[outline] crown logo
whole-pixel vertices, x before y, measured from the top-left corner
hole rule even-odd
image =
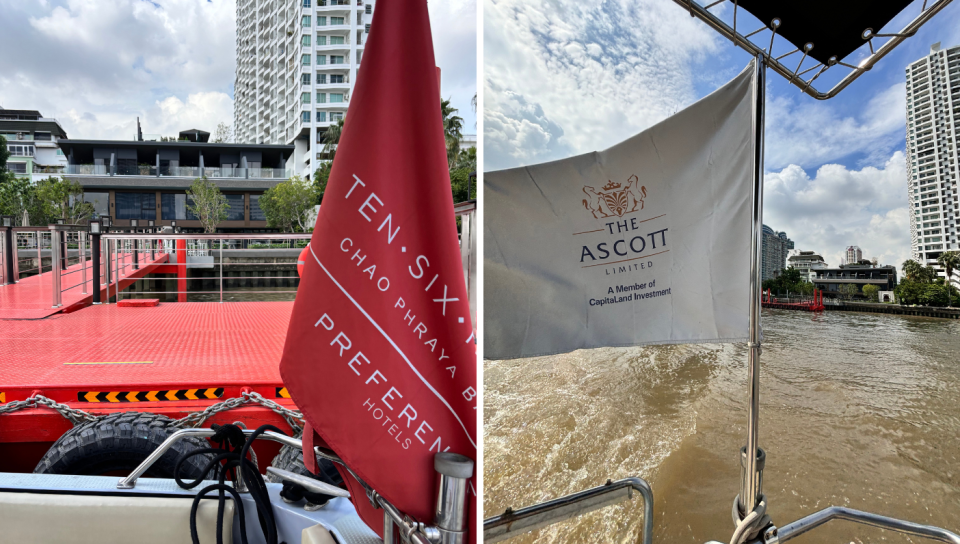
[[[640,186],[637,175],[630,175],[625,188],[619,183],[615,183],[611,180],[598,191],[592,187],[586,186],[582,189],[587,198],[581,201],[585,208],[592,213],[595,218],[622,217],[625,213],[629,213],[643,209],[646,192],[645,186]]]

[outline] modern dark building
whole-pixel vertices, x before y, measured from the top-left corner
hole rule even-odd
[[[812,280],[816,288],[824,291],[825,296],[832,297],[838,297],[841,285],[851,284],[856,286],[858,293],[862,293],[863,286],[869,284],[876,285],[882,291],[892,291],[897,285],[897,268],[891,265],[875,266],[868,261],[861,261],[857,264],[848,264],[838,268],[826,268],[814,270],[817,276]]]
[[[200,222],[188,212],[186,191],[198,177],[205,176],[224,193],[230,206],[227,220],[220,223],[219,230],[226,232],[262,231],[267,228],[265,217],[259,206],[259,197],[268,189],[289,178],[286,165],[294,151],[294,145],[207,143],[208,133],[194,129],[180,134],[181,141],[125,141],[60,139],[58,144],[68,160],[63,177],[80,183],[84,189],[84,200],[93,203],[97,214],[112,216],[117,227],[129,225],[129,219],[155,220],[157,225],[169,225],[172,220],[188,231],[202,228]]]

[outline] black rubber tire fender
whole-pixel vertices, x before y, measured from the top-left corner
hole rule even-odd
[[[110,473],[130,473],[171,435],[177,430],[172,425],[174,420],[159,414],[136,412],[122,412],[108,415],[96,421],[78,426],[63,434],[46,453],[33,472],[44,474],[99,475]],[[180,440],[148,469],[143,477],[173,478],[175,465],[181,456],[196,449],[212,447],[206,439],[194,437],[187,437]],[[180,471],[181,478],[193,480],[199,477],[213,455],[194,455],[184,463]]]
[[[304,465],[302,448],[293,447],[285,444],[272,461],[271,466],[321,481],[339,487],[344,487],[344,482],[334,463],[326,459],[317,459],[319,475],[309,472]],[[265,478],[270,482],[281,483],[280,479],[268,473]]]

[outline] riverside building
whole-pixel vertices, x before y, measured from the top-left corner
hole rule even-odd
[[[20,178],[25,178],[34,181],[61,174],[67,161],[65,156],[58,145],[58,140],[67,138],[67,134],[56,119],[44,117],[38,110],[14,110],[0,108],[0,133],[7,141],[6,145],[10,153],[6,168]]]
[[[324,132],[346,115],[373,16],[374,4],[366,0],[237,0],[237,61],[235,87],[235,139],[238,143],[291,145],[295,147],[289,167],[296,174],[309,177],[319,165]]]
[[[957,131],[960,127],[960,45],[942,50],[939,43],[932,46],[928,55],[906,67],[907,91],[907,128],[908,190],[910,198],[911,216],[910,228],[913,258],[923,264],[938,267],[936,259],[945,250],[960,250],[957,225],[960,220],[960,203],[958,199],[958,145]]]
[[[828,268],[822,256],[812,251],[799,251],[799,253],[792,255],[788,258],[788,265],[800,271],[801,275],[804,280],[812,282],[816,275],[817,270]]]
[[[785,232],[777,232],[768,226],[763,224],[762,231],[762,281],[778,277],[785,267],[789,251],[794,249],[794,242],[790,240]]]

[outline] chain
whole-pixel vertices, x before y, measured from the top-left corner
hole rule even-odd
[[[88,422],[94,422],[98,420],[100,416],[96,416],[82,410],[71,408],[65,404],[61,404],[41,395],[36,395],[22,401],[12,401],[4,405],[0,405],[0,415],[17,411],[23,409],[45,406],[56,411],[71,422],[75,426]]]
[[[289,409],[255,392],[244,392],[241,397],[232,398],[212,405],[202,411],[191,413],[173,422],[170,427],[181,429],[200,427],[210,416],[237,408],[249,403],[260,404],[281,416],[288,423],[295,434],[301,432],[304,422],[302,413],[298,411]],[[37,408],[44,406],[55,410],[76,426],[85,423],[97,421],[105,416],[97,416],[84,411],[61,404],[41,395],[36,395],[22,401],[12,401],[4,405],[0,405],[0,415],[28,408]]]

